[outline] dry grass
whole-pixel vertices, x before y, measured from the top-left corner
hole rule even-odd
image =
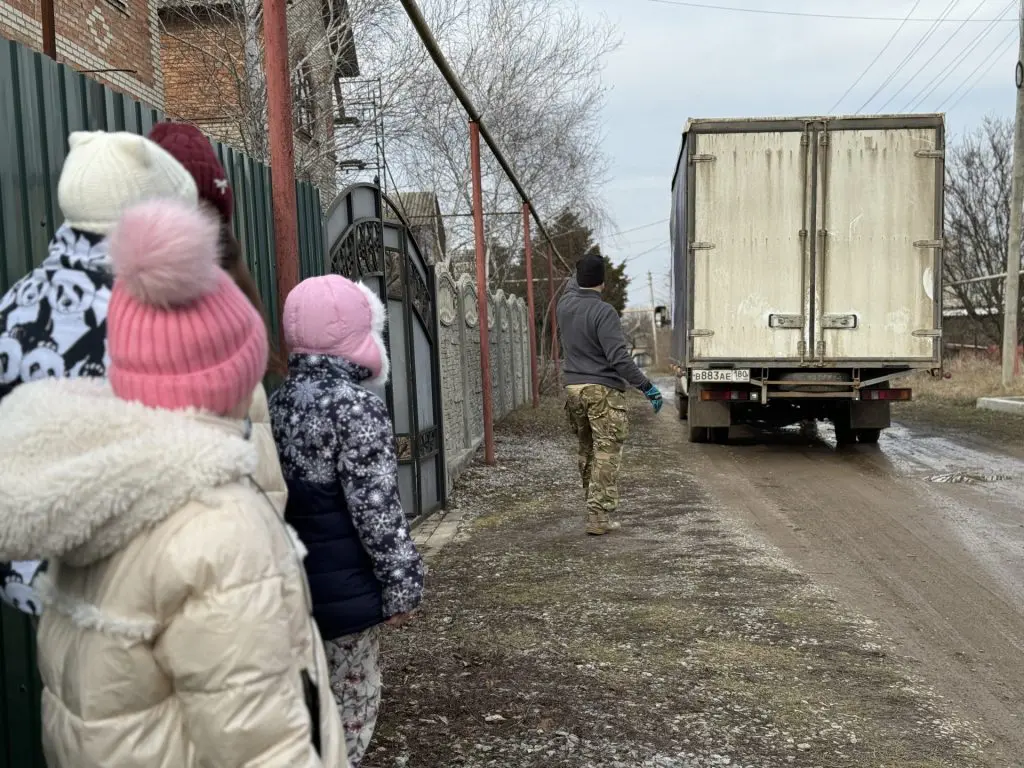
[[[946,365],[946,370],[952,377],[948,379],[939,379],[926,375],[921,375],[913,380],[913,386],[916,398],[924,401],[935,400],[950,401],[974,404],[978,398],[996,395],[1024,395],[1024,378],[1019,379],[1011,388],[1004,388],[1001,383],[1001,374],[999,362],[983,358],[964,356],[956,359]]]
[[[1024,377],[1010,388],[1002,388],[999,361],[973,357],[960,357],[947,364],[946,369],[951,375],[951,379],[937,379],[923,374],[909,381],[914,393],[914,402],[894,405],[893,415],[895,419],[911,427],[952,431],[968,436],[979,437],[1008,448],[1017,448],[1024,433],[1024,416],[978,409],[976,405],[978,398],[996,395],[1024,395]]]

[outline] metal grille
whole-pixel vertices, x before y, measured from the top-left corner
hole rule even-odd
[[[327,215],[326,233],[329,243],[328,259],[330,271],[364,283],[377,292],[388,308],[387,344],[392,366],[392,377],[382,394],[388,405],[395,433],[403,508],[411,521],[423,517],[444,505],[446,489],[443,450],[435,277],[433,267],[427,263],[398,208],[373,184],[355,184],[344,191],[332,205]]]

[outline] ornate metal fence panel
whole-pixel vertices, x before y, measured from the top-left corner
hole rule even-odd
[[[446,492],[439,351],[439,336],[434,269],[424,258],[401,212],[376,185],[363,183],[350,186],[334,201],[325,219],[329,271],[362,282],[377,292],[388,308],[386,340],[392,366],[392,376],[381,396],[386,399],[394,427],[403,507],[411,521],[444,506]]]

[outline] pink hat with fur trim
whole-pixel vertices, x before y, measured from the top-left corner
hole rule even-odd
[[[291,353],[325,355],[338,357],[369,371],[375,384],[385,383],[389,374],[389,363],[383,340],[383,333],[386,322],[386,311],[384,305],[374,292],[364,285],[333,274],[306,279],[293,289],[286,299],[282,323],[286,342]]]
[[[219,265],[219,222],[214,216],[189,205],[170,200],[154,200],[126,210],[109,239],[109,248],[116,278],[108,309],[109,378],[116,396],[152,407],[174,410],[193,408],[228,416],[250,397],[266,371],[269,346],[261,316]]]

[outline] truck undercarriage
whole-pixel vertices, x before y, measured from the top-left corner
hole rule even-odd
[[[734,381],[693,381],[695,370],[677,379],[676,398],[679,419],[689,422],[691,442],[726,442],[730,427],[743,425],[765,430],[776,430],[811,421],[830,421],[834,426],[839,445],[877,443],[882,430],[890,426],[891,403],[912,400],[912,389],[895,385],[898,380],[916,372],[912,369],[840,369],[830,370],[770,369],[736,372],[730,369],[729,375],[719,374]],[[712,378],[706,372],[698,378]]]

